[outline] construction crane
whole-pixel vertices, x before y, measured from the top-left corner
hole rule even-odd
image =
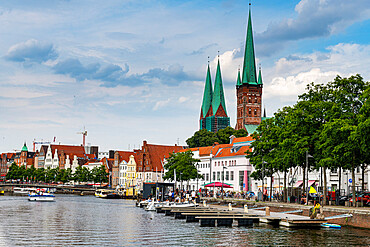
[[[52,142],[44,141],[36,141],[36,139],[34,139],[33,144],[33,151],[34,153],[36,149],[35,148],[36,144],[49,144]]]
[[[77,134],[82,134],[83,136],[83,145],[85,148],[85,139],[87,135],[87,129],[86,131],[84,126],[84,131],[82,132],[77,132]]]

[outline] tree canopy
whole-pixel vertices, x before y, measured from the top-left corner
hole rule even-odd
[[[195,132],[194,135],[186,140],[187,145],[191,148],[196,147],[212,146],[215,142],[219,143],[220,144],[226,144],[230,142],[230,136],[233,135],[236,137],[243,137],[248,135],[247,131],[243,129],[237,130],[236,130],[231,127],[227,127],[224,129],[222,129],[215,133],[207,130],[208,129],[203,129]]]
[[[189,180],[198,178],[200,179],[204,177],[202,175],[198,173],[198,171],[196,167],[197,162],[201,161],[193,158],[193,154],[190,150],[185,152],[175,153],[171,153],[169,159],[168,157],[167,162],[164,166],[164,167],[167,171],[164,176],[164,180],[165,179],[173,181],[175,180],[175,171],[176,173],[176,181],[189,181]]]
[[[72,170],[70,168],[66,169],[61,169],[57,168],[51,169],[49,168],[45,169],[43,168],[37,169],[33,167],[27,168],[27,170],[25,166],[18,167],[14,162],[10,167],[6,177],[7,179],[11,179],[18,180],[16,179],[25,180],[37,181],[48,182],[61,182],[65,183],[69,181],[88,182],[99,182],[103,183],[108,182],[108,174],[105,169],[104,165],[97,167],[93,168],[91,171],[85,167],[79,166],[76,169],[75,173],[72,174]]]
[[[250,154],[251,163],[255,166],[256,170],[252,175],[257,179],[261,179],[265,176],[269,176],[278,171],[286,173],[289,168],[301,167],[309,170],[322,169],[324,177],[323,190],[326,195],[326,169],[346,169],[352,171],[352,181],[355,181],[355,168],[361,166],[363,173],[369,161],[370,151],[370,105],[368,101],[370,93],[370,83],[364,81],[360,75],[355,75],[348,78],[336,77],[334,81],[323,84],[310,83],[307,87],[307,92],[299,96],[298,102],[293,107],[286,107],[274,114],[272,118],[262,121],[254,135],[255,140],[252,144],[253,150]],[[306,168],[306,152],[315,158],[309,160]],[[354,194],[355,186],[351,186]]]

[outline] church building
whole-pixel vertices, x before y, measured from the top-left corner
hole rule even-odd
[[[218,60],[214,90],[212,90],[212,84],[209,64],[208,64],[206,80],[200,117],[200,130],[205,129],[213,132],[217,132],[218,130],[223,129],[230,126],[230,119],[227,114],[222,81],[220,65],[220,61]]]
[[[261,68],[259,68],[258,77],[256,72],[255,55],[254,49],[252,25],[251,18],[251,12],[249,9],[249,16],[248,20],[246,40],[244,56],[244,61],[242,70],[242,78],[240,75],[240,69],[238,72],[236,88],[237,104],[237,120],[235,130],[244,129],[250,134],[251,134],[256,130],[258,126],[266,117],[265,112],[262,118],[262,92],[263,86],[262,79]]]

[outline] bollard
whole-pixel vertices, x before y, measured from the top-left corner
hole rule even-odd
[[[266,216],[270,216],[270,208],[268,207],[266,207]]]
[[[232,211],[232,204],[230,202],[228,206],[229,206],[229,211]]]
[[[246,205],[248,204],[244,205],[244,212],[247,213],[248,213],[248,205]]]
[[[203,206],[206,207],[207,207],[206,200],[203,200]]]

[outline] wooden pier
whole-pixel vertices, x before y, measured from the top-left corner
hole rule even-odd
[[[264,223],[278,226],[300,228],[312,228],[321,227],[321,224],[327,222],[327,220],[310,219],[309,217],[295,214],[293,213],[299,213],[302,211],[271,212],[267,216],[265,210],[260,210],[263,208],[250,208],[247,213],[243,208],[232,208],[232,210],[226,207],[219,206],[205,207],[201,206],[197,207],[176,207],[167,206],[163,207],[156,208],[157,213],[165,213],[166,216],[172,216],[176,219],[184,219],[188,222],[199,222],[200,226],[223,226],[230,227],[234,224],[240,227],[253,227],[253,223]]]

